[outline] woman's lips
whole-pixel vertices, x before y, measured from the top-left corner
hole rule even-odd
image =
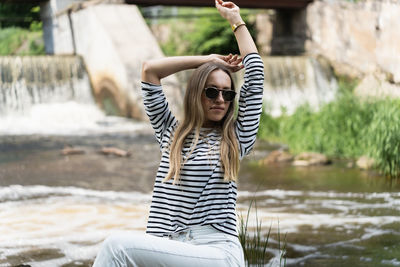
[[[219,110],[224,111],[224,107],[211,107],[211,110]]]

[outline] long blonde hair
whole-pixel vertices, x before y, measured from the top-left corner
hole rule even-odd
[[[198,143],[201,128],[205,120],[204,112],[201,102],[201,96],[206,84],[207,79],[211,72],[220,69],[229,75],[231,82],[231,89],[235,90],[233,80],[229,70],[222,65],[214,63],[206,63],[197,68],[193,73],[188,83],[184,99],[184,118],[179,124],[176,129],[169,147],[170,151],[170,162],[169,171],[163,182],[169,181],[174,176],[174,184],[178,183],[180,178],[181,169]],[[239,149],[234,127],[235,120],[234,113],[236,104],[234,100],[230,105],[226,114],[220,124],[222,137],[220,144],[220,154],[224,171],[224,182],[236,181],[239,169]],[[192,142],[190,151],[185,161],[183,160],[182,151],[186,137],[194,130],[194,141]]]

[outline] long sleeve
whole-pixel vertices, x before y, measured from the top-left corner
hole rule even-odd
[[[146,113],[155,132],[156,138],[162,149],[166,142],[163,142],[166,132],[172,127],[170,126],[175,126],[177,122],[176,119],[170,110],[165,96],[161,85],[156,85],[144,82],[141,83],[142,89],[143,102],[144,104]]]
[[[264,66],[261,57],[255,53],[248,54],[243,60],[243,63],[245,67],[244,83],[240,91],[238,115],[236,125],[236,134],[239,142],[240,152],[240,158],[242,158],[250,152],[253,147],[255,142],[260,120],[260,117],[262,110],[264,75]]]

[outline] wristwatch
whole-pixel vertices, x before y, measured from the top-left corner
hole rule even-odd
[[[244,21],[240,21],[231,25],[232,31],[235,32],[240,26],[245,25],[246,25]]]

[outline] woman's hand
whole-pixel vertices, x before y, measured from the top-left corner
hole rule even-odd
[[[227,68],[232,72],[236,72],[240,70],[245,66],[241,64],[242,60],[242,58],[237,55],[234,55],[230,54],[226,56],[215,54],[211,54],[210,56],[210,60],[213,62],[218,63],[223,65]]]
[[[215,4],[217,9],[221,15],[223,17],[228,20],[231,25],[236,27],[233,28],[235,37],[237,41],[239,48],[241,57],[244,57],[250,53],[259,53],[253,39],[243,21],[240,15],[239,7],[232,2],[225,2],[222,0],[215,0]],[[239,23],[240,27],[237,26]]]
[[[242,19],[240,15],[240,11],[239,7],[232,2],[225,2],[222,0],[215,0],[215,4],[217,9],[223,18],[227,19],[228,20],[230,24],[238,23],[238,22],[242,21]]]

